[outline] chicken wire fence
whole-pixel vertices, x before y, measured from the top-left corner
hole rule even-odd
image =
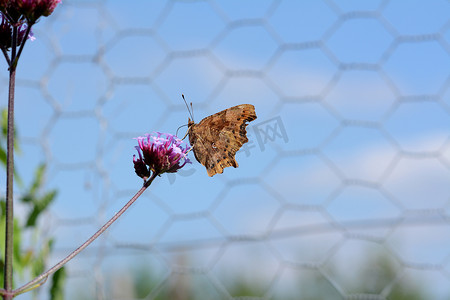
[[[17,123],[22,150],[17,162],[20,174],[28,181],[37,163],[47,163],[46,187],[58,189],[58,197],[41,225],[42,234],[56,239],[49,267],[80,244],[123,205],[143,184],[133,171],[134,137],[153,131],[174,132],[189,118],[180,93],[193,103],[196,123],[206,116],[240,103],[254,103],[258,118],[248,126],[249,142],[237,153],[238,169],[229,168],[210,179],[196,160],[176,175],[162,175],[108,232],[68,265],[66,299],[447,299],[450,295],[450,224],[449,220],[450,186],[449,100],[450,50],[450,9],[448,1],[281,1],[64,1],[53,15],[34,26],[36,41],[28,44],[18,70]],[[2,99],[7,99],[6,73],[4,73]],[[45,300],[47,294],[43,291],[34,296]]]

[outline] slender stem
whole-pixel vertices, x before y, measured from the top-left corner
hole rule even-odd
[[[14,67],[14,69],[17,65],[19,59],[29,35],[31,31],[31,28],[33,24],[28,24],[25,35],[23,36],[23,40],[20,45],[19,50],[14,60],[12,60],[12,64]]]
[[[153,173],[151,177],[145,182],[143,186],[118,212],[84,243],[58,263],[48,270],[35,278],[31,281],[19,288],[13,291],[13,294],[16,295],[20,294],[32,288],[36,285],[39,285],[41,281],[46,280],[47,277],[62,267],[73,258],[89,245],[96,239],[126,211],[142,194],[150,185],[155,178],[159,174]]]
[[[13,281],[13,233],[14,227],[13,198],[14,161],[14,107],[15,85],[16,68],[14,66],[10,66],[8,105],[7,139],[7,171],[6,194],[6,213],[5,236],[5,254],[4,277],[4,288],[7,294],[3,295],[3,299],[8,300],[14,298],[11,294]],[[18,32],[18,28],[14,26],[13,29],[11,58],[14,58],[16,54],[16,48]]]

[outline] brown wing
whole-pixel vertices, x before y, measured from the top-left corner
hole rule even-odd
[[[205,118],[200,123],[196,124],[189,120],[188,126],[189,140],[194,152],[195,157],[201,164],[205,166],[210,177],[218,173],[223,173],[223,169],[230,166],[238,167],[235,157],[236,152],[248,141],[246,129],[247,123],[257,118],[254,106],[250,104],[241,104],[222,111]]]

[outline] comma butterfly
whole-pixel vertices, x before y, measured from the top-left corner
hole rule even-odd
[[[207,117],[202,120],[196,125],[189,117],[188,126],[189,141],[193,149],[196,160],[206,167],[207,172],[210,177],[218,173],[223,173],[223,169],[230,166],[238,167],[235,157],[236,152],[248,141],[246,129],[247,124],[257,118],[254,106],[250,104],[241,104],[227,109]]]

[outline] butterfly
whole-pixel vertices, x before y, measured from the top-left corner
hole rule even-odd
[[[235,158],[236,152],[248,141],[246,129],[247,124],[257,118],[254,106],[250,104],[241,104],[224,110],[203,119],[197,124],[189,118],[188,121],[188,129],[189,141],[193,149],[194,155],[198,162],[205,166],[208,174],[211,177],[218,173],[223,173],[224,168],[231,166],[237,168],[238,164]]]

